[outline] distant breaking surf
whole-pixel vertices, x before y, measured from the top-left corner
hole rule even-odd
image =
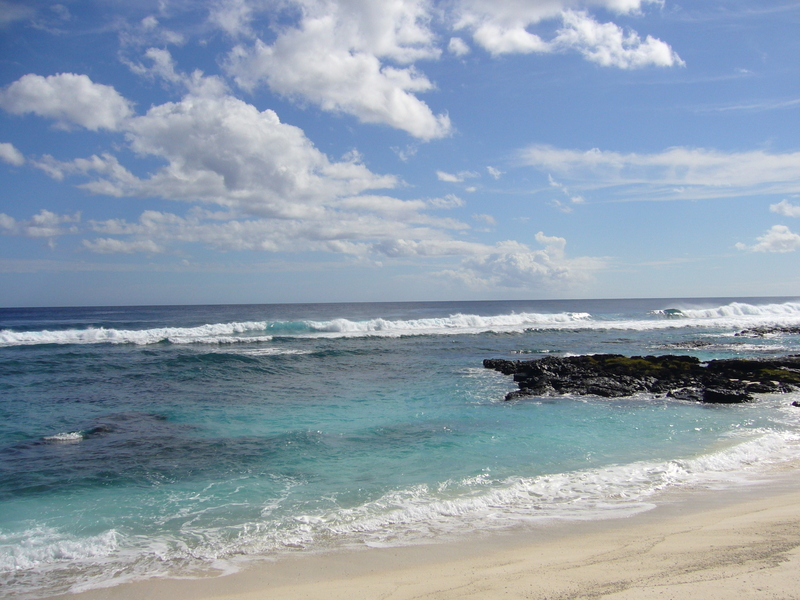
[[[800,325],[800,302],[789,302],[778,304],[756,305],[735,302],[723,306],[708,308],[673,307],[642,314],[599,319],[586,312],[536,313],[527,312],[488,316],[469,314],[454,314],[446,317],[400,320],[377,318],[358,321],[342,318],[320,321],[309,320],[287,321],[257,321],[205,324],[194,327],[170,327],[130,330],[103,328],[28,331],[0,330],[0,347],[51,344],[123,344],[146,345],[165,343],[176,344],[233,344],[270,342],[276,338],[321,337],[333,338],[378,336],[391,337],[422,335],[459,335],[491,332],[504,333],[519,333],[527,330],[594,329],[649,330],[682,327],[716,327],[732,329],[762,325]]]

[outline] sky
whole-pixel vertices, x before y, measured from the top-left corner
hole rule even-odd
[[[46,306],[658,297],[800,296],[800,2],[784,0],[67,0],[0,0],[0,306]]]

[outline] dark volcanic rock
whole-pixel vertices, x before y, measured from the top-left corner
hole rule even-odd
[[[708,403],[713,403],[730,404],[748,402],[752,400],[752,396],[745,391],[739,390],[720,388],[708,388],[703,391],[702,401]]]
[[[484,366],[512,376],[520,389],[507,395],[506,400],[524,397],[560,394],[593,395],[604,397],[616,397],[629,396],[639,392],[662,394],[678,399],[716,403],[738,403],[752,400],[751,393],[785,392],[793,390],[800,384],[800,356],[765,359],[735,359],[713,360],[702,364],[696,357],[671,355],[629,357],[613,354],[560,357],[551,356],[529,361],[510,361],[502,359],[486,359]]]
[[[735,334],[735,336],[754,337],[761,337],[772,334],[800,334],[800,327],[792,326],[767,326],[765,327],[756,327],[743,330]]]
[[[673,390],[667,393],[667,396],[675,399],[689,401],[703,401],[704,394],[702,390],[695,388],[681,388],[683,389]]]

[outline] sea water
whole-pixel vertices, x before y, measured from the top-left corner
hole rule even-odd
[[[188,577],[233,571],[247,561],[357,546],[391,546],[452,539],[475,532],[532,526],[555,519],[594,519],[628,515],[654,507],[668,489],[748,486],[776,465],[800,458],[800,409],[790,405],[800,394],[757,395],[755,402],[741,405],[706,405],[645,394],[629,398],[541,397],[505,402],[504,395],[515,388],[511,378],[482,367],[483,358],[519,359],[593,353],[695,355],[701,359],[778,356],[800,352],[800,335],[778,332],[759,336],[740,333],[755,326],[800,326],[800,301],[789,298],[343,304],[0,309],[0,596],[34,598],[154,577]]]

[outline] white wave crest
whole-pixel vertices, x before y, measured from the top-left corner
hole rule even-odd
[[[530,478],[515,477],[495,482],[484,476],[458,482],[449,482],[435,490],[423,485],[389,493],[371,503],[326,514],[308,515],[297,518],[301,524],[290,536],[296,540],[304,538],[308,544],[318,535],[357,536],[380,545],[410,541],[418,537],[436,537],[476,528],[502,528],[526,521],[546,519],[593,519],[623,516],[653,508],[653,497],[664,490],[688,486],[717,487],[746,481],[748,476],[761,471],[767,466],[800,458],[800,435],[786,432],[770,432],[720,451],[690,459],[655,462],[639,462],[584,471],[561,473]]]
[[[273,341],[275,335],[286,337],[341,337],[458,334],[494,331],[500,332],[519,331],[533,327],[557,327],[567,324],[588,322],[592,317],[587,313],[567,313],[551,314],[522,313],[494,316],[463,315],[459,314],[448,317],[413,320],[389,320],[380,318],[363,321],[354,321],[342,318],[325,321],[307,321],[300,323],[301,327],[267,321],[210,324],[186,328],[157,328],[141,330],[123,330],[100,328],[74,329],[59,331],[48,330],[24,332],[0,330],[0,347],[8,346],[48,344],[96,344],[100,343],[145,345],[166,342],[177,344],[235,344]],[[255,335],[269,330],[272,335]]]
[[[52,442],[63,442],[68,443],[81,441],[85,438],[81,432],[65,432],[63,433],[59,433],[51,436],[47,436],[43,438],[45,441]]]
[[[232,322],[234,323],[208,324],[189,328],[170,327],[139,330],[122,330],[102,328],[96,328],[61,330],[49,330],[22,332],[7,330],[0,331],[0,346],[36,345],[43,344],[93,344],[102,343],[148,345],[167,341],[175,344],[200,343],[234,343],[239,340],[230,336],[252,332],[265,331],[269,324],[265,322]],[[248,341],[270,341],[272,336],[244,337]]]
[[[760,326],[800,326],[800,302],[787,302],[780,304],[755,305],[743,303],[733,303],[712,308],[692,308],[666,309],[636,316],[610,318],[603,316],[596,317],[586,312],[536,313],[527,312],[488,316],[460,313],[444,317],[406,320],[377,318],[359,321],[342,318],[320,321],[311,320],[285,323],[264,321],[255,321],[207,324],[194,327],[168,327],[137,330],[121,330],[109,328],[27,331],[0,330],[0,347],[9,346],[49,344],[97,344],[101,343],[146,345],[167,342],[174,344],[236,344],[274,341],[275,337],[294,338],[320,337],[331,338],[376,336],[383,337],[397,337],[409,335],[450,335],[488,333],[518,333],[530,330],[569,330],[584,329],[607,330],[645,330],[708,327],[735,329]],[[661,318],[667,313],[673,318]]]
[[[380,318],[363,321],[353,321],[346,319],[336,319],[328,321],[308,321],[307,324],[312,331],[337,335],[386,335],[390,336],[411,335],[429,335],[444,334],[523,331],[528,328],[541,327],[557,327],[573,324],[585,324],[591,320],[591,314],[583,312],[550,314],[530,313],[513,313],[505,315],[483,316],[459,313],[448,317],[407,320],[388,320]]]
[[[15,534],[9,533],[0,533],[0,575],[27,570],[45,571],[49,565],[62,564],[106,557],[110,555],[120,546],[120,535],[112,529],[94,537],[82,538],[63,534],[55,529],[47,527],[40,527]]]
[[[230,537],[212,553],[215,559],[245,555],[265,555],[284,549],[313,548],[331,543],[382,546],[402,545],[479,530],[502,529],[526,522],[557,519],[586,520],[621,517],[652,509],[660,492],[689,486],[715,488],[745,483],[773,465],[800,458],[800,435],[788,432],[767,431],[722,450],[693,458],[655,462],[644,461],[581,471],[550,474],[537,477],[511,477],[499,480],[485,474],[458,481],[448,481],[435,486],[421,484],[405,489],[391,491],[372,501],[356,506],[296,515],[289,520],[245,524],[235,539]],[[219,539],[218,532],[203,531],[198,537]]]
[[[789,302],[778,304],[755,305],[744,303],[735,302],[726,305],[712,308],[698,309],[685,308],[680,311],[686,318],[707,319],[714,319],[735,317],[756,318],[794,318],[800,320],[800,302]]]

